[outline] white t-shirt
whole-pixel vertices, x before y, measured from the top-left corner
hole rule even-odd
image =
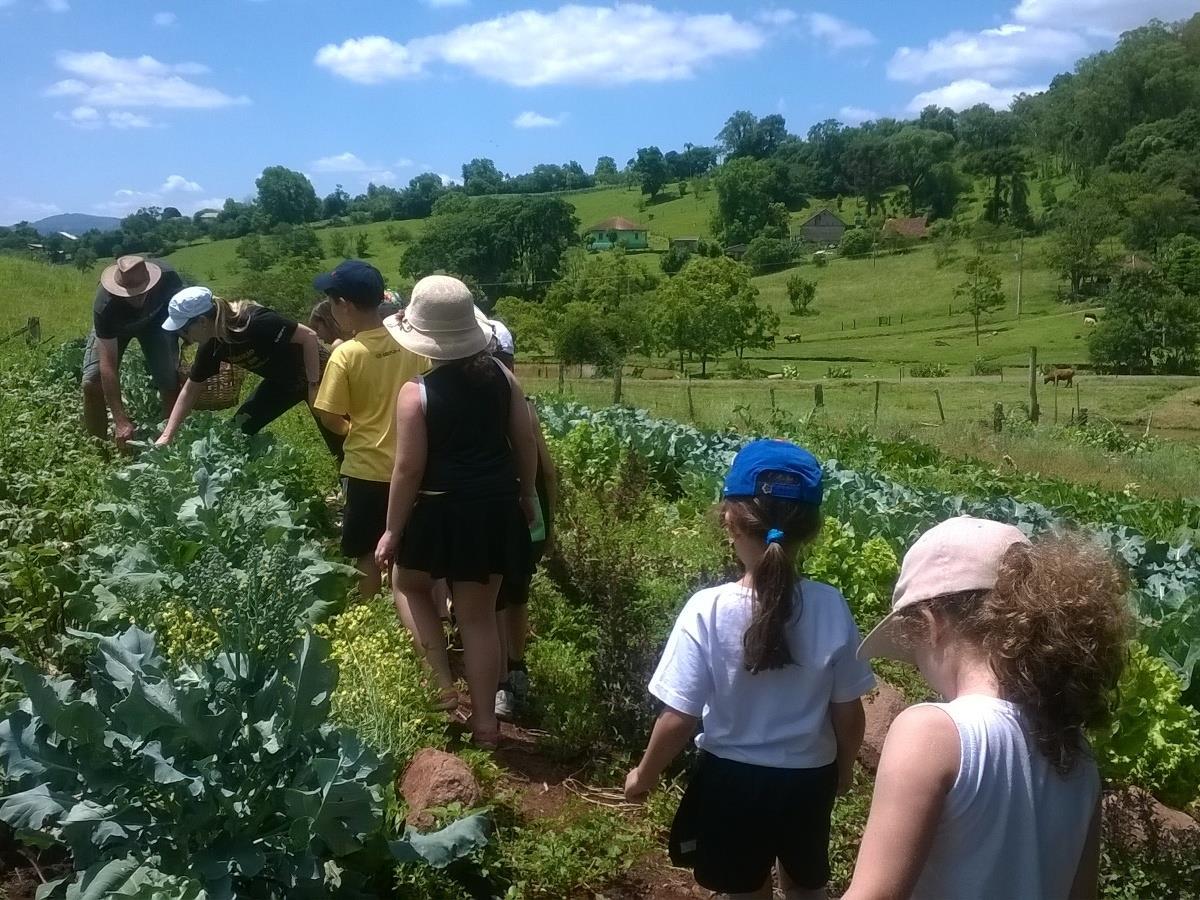
[[[724,759],[773,768],[818,768],[836,761],[836,742],[829,709],[830,702],[849,702],[872,690],[875,682],[870,668],[855,657],[860,635],[843,596],[834,587],[805,579],[797,584],[793,602],[793,616],[788,626],[788,644],[794,664],[752,675],[744,666],[743,637],[752,617],[753,593],[736,582],[698,592],[687,603],[678,618],[649,687],[650,693],[674,710],[703,719],[703,732],[696,738],[697,747]]]
[[[1068,776],[1060,776],[1026,735],[1018,707],[1008,701],[981,695],[966,695],[944,704],[930,704],[947,714],[956,726],[960,741],[960,768],[945,805],[930,852],[912,897],[939,900],[950,897],[1037,900],[1057,900],[1069,897],[1100,788],[1098,769],[1091,757],[1082,757]]]

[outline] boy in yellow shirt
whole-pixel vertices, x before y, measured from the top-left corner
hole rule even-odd
[[[387,505],[394,458],[396,397],[402,385],[429,368],[428,360],[397,345],[383,326],[384,279],[376,268],[359,260],[348,260],[314,280],[314,286],[330,299],[335,320],[344,332],[356,335],[335,347],[329,360],[314,405],[323,422],[335,432],[346,434],[341,472],[346,482],[341,544],[344,555],[355,559],[361,575],[359,585],[361,596],[374,596],[381,589],[381,573],[374,560],[375,547],[386,529]]]

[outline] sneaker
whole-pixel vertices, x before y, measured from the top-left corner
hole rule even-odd
[[[495,701],[495,715],[501,719],[512,719],[516,713],[516,701],[512,689],[507,685],[502,685],[496,694]]]
[[[508,674],[508,683],[517,703],[524,705],[528,703],[529,693],[529,679],[526,671],[517,669],[519,670],[511,670]]]

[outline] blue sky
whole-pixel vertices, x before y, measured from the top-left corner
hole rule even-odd
[[[322,195],[339,183],[355,194],[370,180],[401,185],[423,170],[457,178],[462,161],[488,155],[505,171],[519,172],[538,162],[580,161],[589,171],[601,153],[624,163],[640,146],[709,143],[734,109],[784,114],[792,132],[831,116],[852,123],[877,115],[904,116],[930,101],[961,108],[983,100],[1003,107],[1015,91],[1039,89],[1082,54],[1112,46],[1118,32],[1154,17],[1180,19],[1200,9],[1200,0],[783,0],[697,0],[607,5],[454,0],[0,0],[0,103],[9,122],[0,145],[0,224],[67,211],[123,215],[142,205],[174,205],[186,212],[253,193],[253,180],[266,165],[281,164],[306,172]]]

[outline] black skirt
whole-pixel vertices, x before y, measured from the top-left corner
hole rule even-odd
[[[450,494],[419,497],[401,539],[397,562],[403,568],[429,573],[435,579],[445,578],[450,581],[486,583],[494,576],[528,570],[532,564],[529,526],[515,496],[486,499],[467,498]]]

